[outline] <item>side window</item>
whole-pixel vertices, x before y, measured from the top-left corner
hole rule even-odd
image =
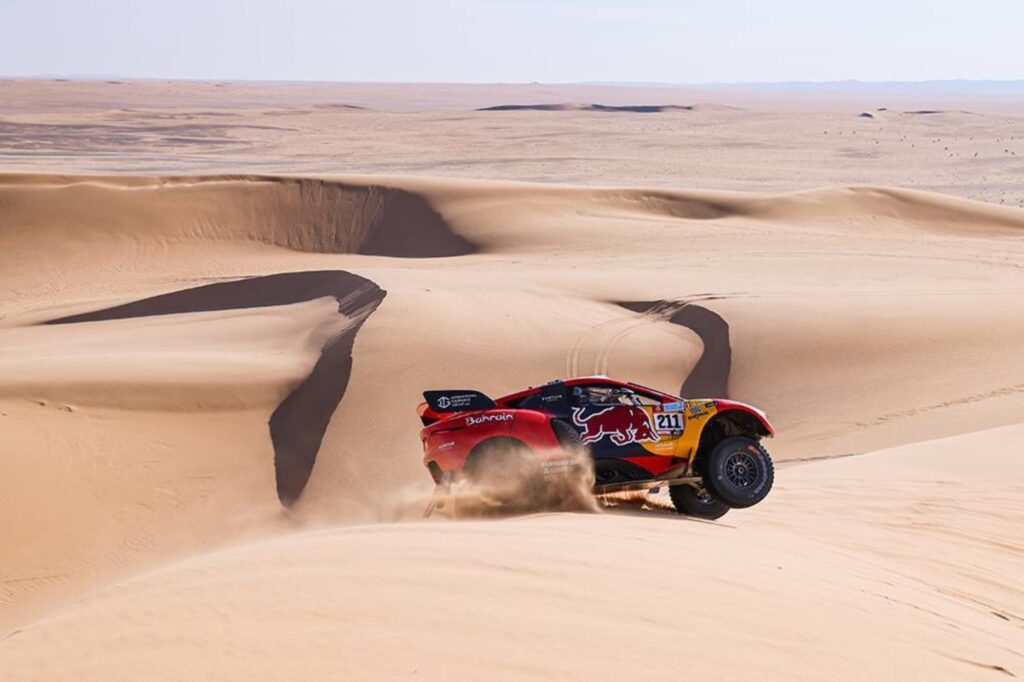
[[[634,405],[632,391],[614,386],[590,385],[588,386],[577,386],[572,388],[571,402],[574,407],[628,405]]]
[[[606,397],[605,393],[599,387],[593,386],[576,386],[572,388],[570,401],[573,407],[587,407],[593,405],[597,405],[604,404]]]
[[[638,405],[647,406],[653,406],[662,404],[662,400],[656,396],[640,392],[634,392],[632,397]]]
[[[539,393],[533,393],[523,398],[512,406],[519,409],[524,409],[539,410],[542,406],[541,397]]]
[[[545,384],[535,391],[515,401],[508,403],[510,407],[521,409],[528,409],[542,411],[559,417],[568,411],[568,389],[563,382],[557,381]]]

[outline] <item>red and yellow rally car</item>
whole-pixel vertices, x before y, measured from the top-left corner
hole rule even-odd
[[[418,411],[424,426],[421,432],[425,463],[437,486],[448,488],[457,481],[473,480],[479,470],[525,458],[556,466],[567,461],[566,453],[586,452],[593,464],[596,494],[667,487],[677,511],[702,518],[717,519],[731,508],[747,508],[763,500],[773,485],[773,464],[760,440],[775,433],[764,412],[750,405],[725,399],[685,399],[643,386],[599,375],[549,383],[495,399],[474,390],[425,391]]]

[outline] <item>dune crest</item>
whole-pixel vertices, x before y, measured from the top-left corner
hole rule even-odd
[[[715,312],[689,301],[657,301],[653,302],[620,302],[621,306],[644,315],[663,319],[693,331],[703,344],[699,360],[690,368],[683,383],[678,390],[678,395],[692,397],[729,397],[729,378],[732,352],[728,322]]]
[[[690,220],[715,220],[740,217],[793,224],[808,223],[829,227],[886,219],[890,229],[911,228],[939,233],[1013,235],[1024,231],[1024,210],[914,190],[879,187],[847,187],[810,190],[777,195],[760,195],[748,193],[703,191],[672,192],[656,190],[610,193],[610,203],[619,207],[635,207],[640,210]]]
[[[27,248],[38,248],[38,239],[52,240],[60,245],[141,243],[163,248],[168,244],[254,242],[309,253],[374,255],[401,258],[455,257],[483,251],[544,250],[559,242],[562,233],[570,245],[575,235],[550,231],[544,223],[586,211],[601,219],[579,224],[581,234],[604,224],[615,229],[615,216],[664,217],[689,221],[721,221],[738,219],[849,230],[872,229],[884,219],[885,229],[971,235],[1014,235],[1024,231],[1024,210],[918,191],[875,187],[830,188],[777,195],[713,191],[566,187],[536,184],[365,178],[324,179],[263,176],[113,177],[0,174],[0,216],[7,227],[0,235],[0,242],[12,256]],[[502,210],[518,218],[511,222],[502,218]],[[14,257],[14,268],[26,260]]]
[[[352,368],[352,347],[360,327],[387,294],[369,280],[343,271],[285,273],[212,284],[162,295],[106,309],[49,320],[44,324],[61,325],[154,316],[289,305],[328,296],[338,301],[338,313],[347,319],[345,325],[323,345],[320,356],[309,375],[290,392],[271,414],[269,426],[275,454],[274,461],[278,498],[287,507],[297,500],[311,475],[321,443],[331,417],[344,395]]]
[[[319,253],[350,253],[410,258],[462,255],[473,252],[474,246],[452,230],[423,197],[396,188],[372,184],[355,184],[311,178],[257,176],[165,177],[119,176],[62,178],[37,175],[0,175],[0,206],[10,206],[4,220],[18,230],[41,224],[51,239],[85,239],[116,234],[132,239],[167,242],[197,239],[218,241],[251,240],[299,251]],[[78,205],[82,210],[70,213],[68,206]],[[92,229],[101,230],[101,235],[89,234]],[[96,227],[82,229],[83,222]]]

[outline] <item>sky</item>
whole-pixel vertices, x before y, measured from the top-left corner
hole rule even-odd
[[[1024,1],[1018,0],[757,0],[682,1],[662,0],[364,0],[357,2],[346,0],[0,0],[0,76],[111,76],[148,78],[426,82],[585,82],[680,83],[862,80],[869,81],[910,81],[940,79],[1024,79]]]

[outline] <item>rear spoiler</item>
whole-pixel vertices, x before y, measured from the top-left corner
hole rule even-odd
[[[430,390],[422,392],[426,402],[419,406],[418,412],[424,425],[428,425],[443,418],[450,413],[491,409],[497,406],[494,400],[478,391],[469,389],[453,389],[451,390]]]
[[[497,405],[493,400],[479,391],[471,390],[430,390],[422,392],[430,410],[439,413],[445,413],[476,410],[492,409]]]

